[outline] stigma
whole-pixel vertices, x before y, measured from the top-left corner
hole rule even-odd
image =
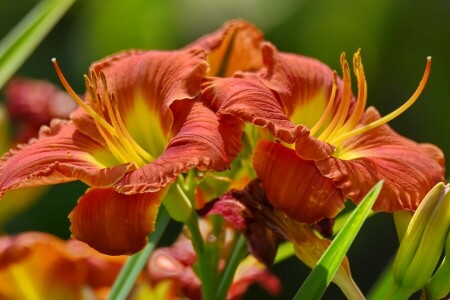
[[[88,101],[88,104],[77,95],[66,80],[59,67],[55,58],[52,61],[58,77],[66,90],[73,100],[91,116],[94,121],[98,131],[103,138],[110,151],[119,163],[134,163],[138,168],[155,159],[139,145],[132,137],[127,129],[120,112],[117,98],[113,93],[108,93],[108,87],[106,78],[103,72],[100,71],[98,75],[93,69],[88,76],[84,75]],[[102,88],[99,87],[99,76]]]

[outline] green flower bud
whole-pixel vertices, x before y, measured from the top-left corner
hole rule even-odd
[[[395,283],[399,289],[403,291],[401,294],[407,296],[422,288],[426,285],[435,269],[442,252],[446,238],[450,225],[450,199],[449,186],[440,183],[433,187],[425,197],[412,218],[405,235],[401,243],[393,265],[393,273]]]
[[[445,249],[445,256],[441,264],[425,288],[426,299],[441,299],[450,293],[450,230],[447,234]]]

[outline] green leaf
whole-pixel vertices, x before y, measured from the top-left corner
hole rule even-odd
[[[17,70],[34,50],[48,33],[65,13],[75,0],[43,0],[36,5],[3,39],[0,43],[0,89],[5,83]]]
[[[165,208],[161,207],[159,212],[155,231],[151,234],[148,242],[144,249],[129,258],[116,279],[107,299],[122,300],[126,299],[134,285],[139,275],[147,262],[150,255],[153,251],[161,238],[170,220],[170,216]]]
[[[276,256],[274,260],[274,264],[276,264],[290,257],[295,255],[295,252],[293,244],[290,242],[283,242],[283,243],[279,245]]]
[[[372,188],[362,201],[356,208],[348,219],[343,227],[323,255],[313,270],[304,282],[296,294],[293,299],[297,300],[302,299],[320,299],[333,278],[353,241],[370,212],[372,207],[376,200],[382,187],[383,182],[379,182]]]

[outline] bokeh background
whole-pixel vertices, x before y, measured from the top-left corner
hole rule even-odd
[[[405,113],[389,124],[400,133],[417,141],[434,143],[442,148],[445,154],[450,154],[449,128],[450,122],[450,2],[443,0],[376,0],[368,1],[346,0],[337,1],[325,0],[285,0],[281,1],[261,0],[152,0],[105,1],[93,0],[89,1],[77,1],[74,5],[20,69],[17,75],[42,79],[59,83],[49,60],[55,56],[71,84],[78,92],[83,93],[83,76],[91,63],[113,53],[129,48],[152,49],[177,49],[206,33],[214,31],[228,19],[243,18],[254,23],[264,31],[266,39],[274,43],[282,51],[298,53],[318,58],[340,72],[339,57],[342,52],[346,52],[349,59],[358,48],[362,48],[362,54],[368,85],[368,102],[386,114],[401,105],[415,91],[423,72],[427,56],[433,56],[431,77],[419,101]],[[366,294],[397,248],[396,235],[391,215],[378,214],[367,221],[350,250],[349,255],[355,281]],[[70,183],[50,188],[41,199],[2,226],[5,233],[13,233],[32,230],[49,232],[64,238],[70,237],[67,215],[85,189],[82,183]],[[277,265],[273,269],[281,278],[284,288],[279,299],[290,299],[308,274],[309,270],[293,257]],[[39,1],[34,0],[0,0],[0,39]],[[330,287],[324,299],[342,299],[342,295],[336,287]],[[258,287],[252,287],[248,299],[266,298]]]

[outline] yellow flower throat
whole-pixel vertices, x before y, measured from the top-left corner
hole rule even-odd
[[[74,91],[70,86],[61,71],[55,59],[52,59],[56,72],[63,86],[76,103],[86,111],[93,119],[99,132],[107,145],[111,153],[119,163],[133,163],[137,166],[140,167],[154,160],[153,156],[143,149],[132,137],[126,127],[121,116],[117,99],[113,93],[109,93],[105,75],[100,70],[99,74],[103,89],[100,92],[97,84],[98,76],[94,71],[91,71],[90,76],[84,75],[89,104],[88,106]]]

